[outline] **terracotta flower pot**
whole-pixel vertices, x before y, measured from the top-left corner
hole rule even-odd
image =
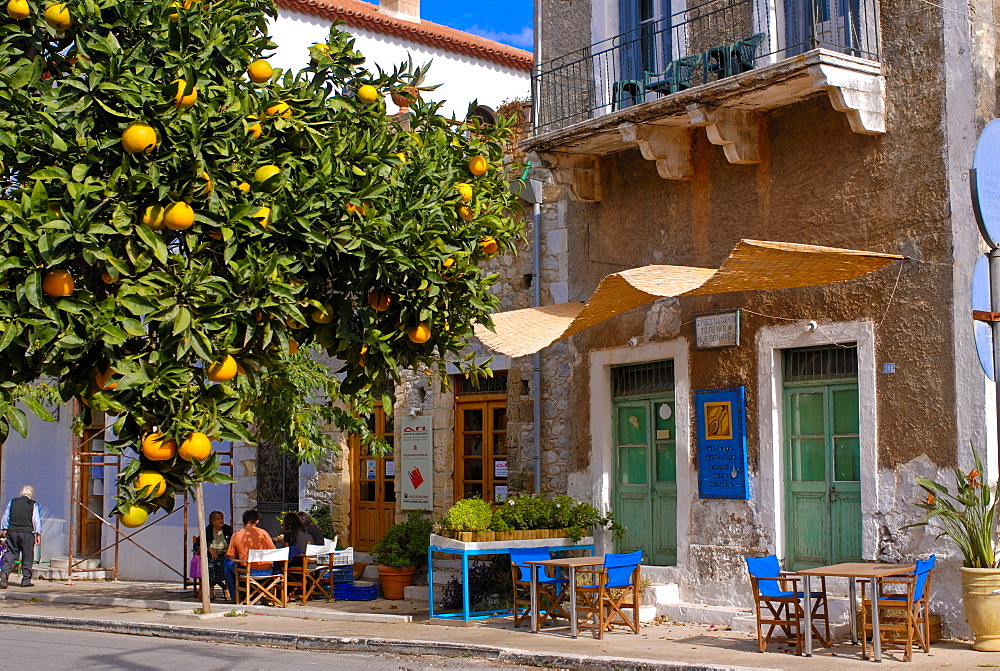
[[[379,565],[378,567],[382,591],[384,599],[396,600],[400,600],[404,598],[404,588],[413,584],[416,567],[395,568]]]
[[[963,602],[966,618],[975,636],[974,649],[980,651],[1000,652],[1000,595],[995,591],[1000,589],[1000,569],[962,568],[961,573]]]
[[[406,86],[399,90],[391,92],[391,98],[396,105],[401,109],[408,109],[419,97],[419,90],[411,86]]]

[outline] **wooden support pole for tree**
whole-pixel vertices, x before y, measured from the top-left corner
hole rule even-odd
[[[204,510],[203,483],[200,481],[196,483],[195,494],[198,523],[201,531],[199,535],[199,558],[201,570],[200,587],[202,603],[202,614],[211,614],[210,595],[211,585],[209,580],[208,565],[208,548],[209,540],[204,538],[206,523]]]

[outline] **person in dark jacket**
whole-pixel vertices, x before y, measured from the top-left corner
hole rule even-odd
[[[7,589],[10,572],[19,557],[22,563],[21,574],[21,587],[32,587],[31,577],[34,558],[34,548],[40,544],[42,529],[39,505],[33,499],[34,491],[31,486],[25,486],[21,489],[20,496],[9,502],[0,521],[0,536],[4,536],[7,550],[0,571],[0,589]]]
[[[210,513],[209,520],[210,524],[206,526],[204,538],[208,540],[209,591],[213,591],[215,584],[220,586],[227,601],[233,597],[228,593],[225,577],[224,564],[228,547],[233,534],[233,529],[228,525],[224,523],[224,513],[217,510]],[[201,548],[196,545],[195,552],[199,552]]]
[[[312,544],[317,545],[323,545],[325,541],[323,531],[315,522],[307,512],[299,512],[298,515],[305,529],[310,535]]]
[[[282,539],[289,548],[289,560],[304,553],[308,544],[312,541],[310,535],[304,527],[300,518],[297,512],[292,511],[286,513],[283,519],[283,530]]]

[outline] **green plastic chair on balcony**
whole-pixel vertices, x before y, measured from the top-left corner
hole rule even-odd
[[[704,53],[704,65],[705,81],[707,82],[709,73],[715,73],[718,79],[728,77],[754,69],[753,58],[758,47],[766,38],[766,33],[759,33],[747,38],[742,38],[731,44],[713,47]]]
[[[672,61],[664,71],[660,73],[644,72],[644,88],[663,95],[669,95],[690,88],[692,84],[692,73],[702,60],[700,55],[688,56]]]
[[[645,89],[642,81],[632,80],[621,80],[614,82],[611,103],[612,111],[619,110],[643,102]]]

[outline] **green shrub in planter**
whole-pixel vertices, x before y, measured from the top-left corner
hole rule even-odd
[[[432,527],[432,521],[418,512],[410,512],[407,517],[406,521],[393,525],[372,550],[373,558],[378,565],[396,568],[416,567],[418,570],[427,565],[427,555]]]
[[[486,501],[476,498],[458,500],[441,521],[441,525],[446,529],[461,532],[477,532],[490,530],[490,526],[493,516],[493,509]]]

